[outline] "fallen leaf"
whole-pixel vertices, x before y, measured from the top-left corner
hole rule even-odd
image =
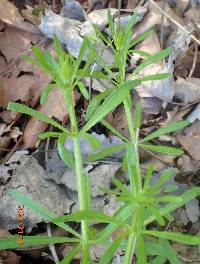
[[[185,128],[183,134],[179,134],[175,137],[182,146],[190,155],[194,160],[200,160],[200,143],[199,145],[200,137],[200,121],[198,121],[194,123],[189,127]]]
[[[7,64],[5,72],[5,66],[3,67],[4,74],[0,75],[0,106],[6,108],[9,101],[15,101],[20,100],[32,106],[36,105],[40,96],[41,92],[46,86],[50,82],[50,78],[41,70],[37,67],[27,62],[21,60],[21,56],[26,54],[30,54],[30,51],[33,44],[40,41],[44,41],[45,39],[39,35],[34,35],[16,28],[6,27],[4,32],[0,32],[0,50],[6,59]],[[12,71],[9,70],[12,69]]]
[[[169,78],[162,80],[150,81],[144,82],[135,89],[141,98],[146,97],[156,97],[164,101],[165,102],[171,102],[174,94],[174,84],[173,77],[169,77]],[[157,33],[155,32],[154,32],[149,36],[139,45],[138,45],[137,49],[147,52],[152,55],[160,51],[161,49]],[[173,71],[173,64],[171,60],[169,59],[168,63],[164,63],[161,61],[152,64],[141,71],[140,72],[140,76],[146,76],[159,73],[168,72],[170,72],[169,73]]]
[[[190,221],[193,223],[197,222],[200,216],[199,200],[198,199],[194,199],[189,202],[185,204],[186,212]]]
[[[12,251],[9,251],[4,250],[0,251],[0,260],[1,262],[1,258],[3,262],[1,263],[9,264],[7,263],[12,264],[20,264],[20,262],[21,256],[18,256],[17,254]]]
[[[24,19],[21,15],[17,7],[12,3],[7,0],[1,0],[0,3],[0,20],[1,20],[5,23],[21,29],[28,31],[32,33],[39,34],[39,31],[37,27],[26,21]]]
[[[190,123],[194,123],[196,120],[200,120],[200,104],[198,104],[192,112],[193,113],[189,113],[191,114],[187,117],[187,119]]]
[[[188,103],[196,102],[196,101],[200,100],[200,88],[199,90],[200,84],[200,79],[198,78],[188,78],[184,79],[179,77],[174,84],[175,94],[174,93],[175,98],[187,104]]]
[[[50,118],[54,117],[61,121],[67,120],[68,118],[68,113],[64,100],[62,91],[59,89],[54,89],[49,93],[48,98],[46,103],[37,110],[46,115]],[[28,122],[24,131],[23,136],[23,147],[26,148],[34,148],[36,147],[36,143],[38,139],[38,134],[42,133],[48,126],[48,124],[34,118],[31,118]],[[80,96],[77,92],[74,96],[74,101],[76,102],[79,100]]]
[[[4,184],[1,185],[0,192],[0,201],[1,213],[0,224],[3,228],[8,229],[16,229],[18,225],[17,201],[9,196],[7,192],[3,191],[6,189],[16,189],[24,195],[28,197],[33,201],[38,202],[42,206],[46,208],[53,214],[58,215],[69,213],[72,202],[67,196],[66,191],[64,190],[58,185],[53,181],[47,180],[47,174],[43,167],[39,164],[35,157],[26,155],[27,151],[19,151],[14,153],[10,159],[6,162],[6,166],[2,165],[0,167],[0,179]],[[34,227],[37,223],[45,221],[49,222],[49,220],[44,218],[40,215],[33,211],[29,209],[25,205],[24,212],[24,224],[27,229]],[[5,177],[2,179],[3,175]]]

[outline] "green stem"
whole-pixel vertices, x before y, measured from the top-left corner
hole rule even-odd
[[[84,179],[83,169],[82,154],[81,156],[80,141],[79,136],[75,136],[77,137],[73,137],[74,149],[75,166],[76,176],[78,194],[79,208],[81,210],[87,210],[88,208],[88,195],[87,188],[86,179]],[[86,220],[82,220],[81,222],[82,238],[82,247],[83,245],[82,252],[83,256],[82,257],[82,263],[89,263],[90,252],[89,243],[88,244],[89,240],[88,234],[89,228],[88,222]],[[69,112],[72,132],[78,133],[78,129],[76,117],[74,108],[73,103],[71,103],[68,110]],[[65,100],[67,100],[66,96],[65,95]],[[73,102],[72,99],[71,102]]]
[[[80,143],[79,138],[75,138],[73,139],[74,145],[74,150],[75,164],[77,183],[78,197],[80,210],[87,210],[87,205],[88,203],[86,199],[87,195],[87,191],[83,172],[82,160],[80,147]],[[83,263],[90,263],[86,261],[90,260],[89,259],[90,254],[89,253],[89,245],[88,240],[89,242],[88,231],[89,227],[87,222],[86,220],[82,220],[81,223],[82,234],[83,246]]]
[[[133,154],[135,157],[135,162],[134,166],[128,162],[128,171],[130,180],[131,188],[132,191],[136,199],[138,199],[139,192],[142,188],[142,181],[140,171],[139,161],[138,144],[138,131],[135,131],[130,108],[128,104],[128,99],[123,102],[129,130],[131,142],[133,147]],[[133,216],[132,224],[133,232],[129,235],[127,245],[125,257],[124,264],[131,264],[137,237],[135,235],[139,226],[137,225],[140,224],[141,226],[140,211],[140,205],[138,208],[137,207]]]
[[[124,262],[124,264],[131,264],[132,262],[132,260],[134,252],[134,247],[136,240],[136,238],[134,234],[132,233],[131,233],[128,238],[128,240],[127,244],[125,257]]]

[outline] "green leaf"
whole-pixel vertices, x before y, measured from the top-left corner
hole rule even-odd
[[[164,190],[165,193],[169,193],[174,191],[178,189],[178,186],[174,184],[171,184],[167,186]]]
[[[168,155],[172,155],[177,156],[182,155],[184,152],[180,149],[175,148],[171,147],[163,146],[159,146],[148,144],[139,144],[140,147],[146,150],[148,150],[164,154]]]
[[[143,139],[139,141],[141,142],[139,143],[143,143],[149,141],[162,135],[168,134],[168,133],[176,131],[182,129],[187,126],[188,126],[189,122],[187,121],[179,121],[181,122],[177,122],[163,127],[157,130]]]
[[[86,113],[86,118],[87,120],[91,118],[94,113],[100,105],[101,103],[113,90],[112,88],[109,88],[107,89],[103,92],[93,98],[88,107]]]
[[[161,80],[171,77],[171,74],[169,73],[159,73],[161,74],[157,74],[149,75],[139,78],[142,82],[145,81],[157,80]]]
[[[89,101],[89,97],[90,97],[88,92],[83,83],[81,81],[77,83],[77,87],[78,86],[81,93],[87,101],[88,99]]]
[[[152,56],[150,54],[144,51],[140,50],[129,50],[129,53],[134,54],[138,54],[142,56],[148,57]]]
[[[64,59],[66,54],[63,49],[62,46],[61,42],[60,41],[56,35],[57,34],[53,34],[53,41],[54,47],[59,58],[59,62],[61,63]]]
[[[131,195],[130,191],[126,188],[122,182],[115,177],[113,178],[112,179],[112,183],[123,193],[129,196],[131,196]]]
[[[61,237],[56,237],[38,236],[23,236],[23,242],[24,240],[23,246],[22,246],[18,244],[18,240],[19,236],[17,235],[13,235],[13,236],[5,238],[0,238],[0,250],[10,249],[13,248],[13,249],[18,248],[23,248],[38,245],[47,245],[53,243],[53,244],[60,243],[76,243],[80,241],[80,240],[75,238]]]
[[[181,264],[181,263],[178,258],[176,250],[172,247],[168,241],[169,240],[164,239],[160,239],[160,243],[162,247],[165,252],[166,259],[167,258],[170,262],[172,264]]]
[[[140,128],[142,120],[142,110],[140,102],[137,102],[135,108],[135,118],[134,116],[135,122],[135,129]]]
[[[153,191],[159,190],[160,192],[160,189],[164,183],[168,181],[169,179],[173,174],[174,170],[172,169],[167,169],[167,170],[163,172],[161,176],[157,181],[153,187],[150,187],[150,192],[155,192]]]
[[[115,152],[118,152],[125,149],[126,148],[125,144],[120,144],[122,145],[117,145],[106,148],[99,152],[95,154],[89,155],[88,158],[89,161],[94,161],[102,159],[109,156]]]
[[[148,206],[148,207],[151,212],[155,217],[155,218],[160,225],[163,226],[165,225],[165,223],[164,219],[157,208],[155,206],[149,205]]]
[[[122,135],[111,125],[110,126],[110,122],[109,124],[105,119],[102,119],[101,122],[102,126],[103,125],[115,135],[121,139],[126,142],[127,140],[128,142],[128,139]]]
[[[107,264],[111,263],[111,261],[117,249],[120,245],[123,240],[127,235],[127,234],[128,233],[124,232],[115,239],[108,248],[104,254],[101,258],[101,261],[100,259],[99,264]]]
[[[24,195],[20,192],[15,189],[9,189],[8,192],[9,195],[16,200],[34,212],[39,215],[46,220],[50,221],[56,217],[55,215],[48,211],[45,207],[41,206],[41,203],[40,203],[33,201],[28,197]],[[58,223],[57,225],[63,229],[77,237],[82,237],[77,232],[70,227],[64,223]]]
[[[60,216],[52,220],[54,221],[51,222],[55,223],[69,221],[77,221],[86,220],[102,222],[107,223],[112,223],[116,224],[120,226],[127,226],[125,223],[111,216],[106,215],[98,211],[87,210],[84,210],[80,211],[66,215]]]
[[[138,66],[137,66],[135,70],[133,71],[132,76],[136,75],[138,73],[146,67],[153,63],[154,63],[166,57],[171,54],[172,51],[171,48],[167,48],[167,49],[162,50],[151,56],[146,60]]]
[[[162,255],[161,256],[157,256],[156,259],[155,257],[151,264],[162,264],[166,262],[166,257]]]
[[[64,135],[59,136],[57,143],[57,146],[58,152],[63,162],[70,168],[74,168],[75,164],[74,158],[73,156],[63,145],[66,139],[66,135],[62,134]]]
[[[84,133],[80,135],[83,136],[89,143],[92,149],[94,150],[100,147],[101,146],[101,142],[94,136],[88,133]]]
[[[146,248],[144,243],[144,239],[143,239],[142,235],[141,235],[137,237],[137,254],[138,264],[146,264],[148,263],[147,260]]]
[[[121,104],[123,100],[127,97],[130,92],[130,90],[140,84],[140,80],[135,80],[133,81],[129,81],[121,85],[109,95],[86,124],[82,129],[81,131],[83,132],[87,132],[89,129],[101,120],[109,113],[113,111],[117,106]]]
[[[39,139],[43,140],[46,139],[50,137],[56,137],[56,138],[62,135],[62,133],[58,132],[46,132],[39,134],[39,137],[38,135]]]
[[[118,229],[119,225],[115,224],[109,224],[109,225],[102,230],[103,231],[98,232],[94,239],[90,242],[93,244],[99,244],[104,242],[114,231]],[[115,219],[117,219],[124,222],[131,216],[133,211],[133,207],[132,204],[128,204],[130,205],[125,205],[119,208],[115,214]]]
[[[191,200],[195,198],[199,195],[200,195],[200,189],[198,186],[187,191],[178,197],[182,200],[175,202],[169,203],[169,204],[161,208],[160,213],[162,215],[167,215],[171,212],[172,212],[176,209],[182,206]],[[145,220],[144,225],[148,225],[149,224],[155,220],[155,218],[154,216],[150,216]]]
[[[144,187],[142,188],[147,188],[151,180],[153,173],[153,171],[154,169],[152,164],[149,164],[147,168],[146,174],[144,182]]]
[[[130,47],[130,48],[136,45],[140,42],[142,41],[153,33],[153,30],[150,30],[142,34],[136,39],[131,42]]]
[[[57,85],[55,84],[48,84],[47,86],[42,92],[40,99],[40,104],[43,105],[46,103],[49,92]]]
[[[162,202],[168,202],[166,203],[171,202],[180,202],[183,200],[179,197],[174,196],[166,195],[165,196],[157,197],[157,201]]]
[[[73,83],[76,77],[77,73],[78,70],[83,59],[85,52],[86,54],[86,50],[88,47],[89,43],[87,38],[84,38],[83,43],[80,49],[78,57],[74,63],[73,66],[73,74],[71,78],[72,83]]]
[[[37,46],[34,46],[32,49],[33,52],[37,58],[40,63],[40,66],[39,64],[37,65],[41,67],[49,73],[53,72],[51,70],[51,69],[46,60],[44,57],[44,56],[41,51]]]
[[[177,232],[173,232],[161,231],[144,230],[143,233],[144,234],[157,237],[166,239],[175,241],[177,242],[186,244],[191,245],[199,245],[200,243],[200,236],[193,236],[189,235],[181,234]]]
[[[153,256],[160,255],[165,256],[165,251],[160,243],[154,243],[154,242],[150,240],[151,241],[146,241],[145,243],[145,247],[147,251],[147,253],[149,256]]]
[[[60,129],[61,130],[70,134],[70,132],[64,127],[52,119],[51,119],[45,115],[40,112],[26,106],[22,104],[11,102],[9,102],[8,105],[7,109],[16,112],[18,112],[26,114],[36,118],[53,126]]]
[[[110,8],[109,10],[108,8],[107,15],[109,23],[109,28],[112,36],[114,36],[115,32],[115,24],[114,24],[111,12]]]
[[[56,77],[60,76],[59,75],[59,66],[55,59],[52,57],[51,53],[47,50],[46,52],[45,50],[44,57],[50,68],[54,76],[56,73]]]
[[[59,263],[61,264],[70,264],[73,259],[81,249],[81,246],[83,245],[79,244],[78,245],[73,248],[73,249],[68,252],[67,251],[67,256]]]

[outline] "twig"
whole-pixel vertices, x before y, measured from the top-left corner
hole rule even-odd
[[[46,169],[46,172],[49,173],[48,161],[49,159],[49,155],[48,151],[49,153],[48,148],[49,150],[50,137],[48,138],[47,139],[45,146],[45,163],[46,167],[45,165]],[[52,126],[50,126],[50,133],[52,130]]]
[[[189,259],[180,255],[178,255],[179,258],[184,261],[187,262],[191,263],[196,262],[200,262],[200,259],[193,259],[195,260]]]
[[[50,250],[52,254],[54,260],[56,264],[59,264],[59,260],[55,249],[55,245],[54,244],[50,244],[49,247]],[[48,223],[47,226],[47,233],[50,238],[52,236],[51,231],[50,223]]]
[[[22,141],[22,137],[20,137],[18,141],[17,141],[15,145],[10,152],[11,153],[8,153],[1,161],[0,159],[0,164],[5,164],[10,158],[17,148]]]
[[[193,60],[193,63],[188,77],[191,77],[193,74],[196,66],[197,60],[198,50],[198,46],[199,45],[195,44],[195,48]],[[194,20],[194,24],[197,25],[197,16],[195,8],[196,8],[196,2],[195,4],[194,0],[191,0],[192,12],[192,13]]]
[[[160,37],[160,41],[161,49],[163,49],[164,43],[163,44],[164,40],[164,15],[162,12],[161,20],[161,24]],[[166,3],[166,2],[167,1],[163,0],[162,7],[163,11],[165,11]]]
[[[153,1],[155,0],[149,0],[149,2],[151,2],[160,12],[172,22],[183,31],[189,35],[190,35],[193,40],[200,45],[200,40],[199,40],[184,27],[175,20],[172,18],[164,11]]]
[[[189,74],[188,77],[192,77],[193,74],[196,67],[198,52],[198,44],[195,44],[195,47],[193,61],[192,66]]]

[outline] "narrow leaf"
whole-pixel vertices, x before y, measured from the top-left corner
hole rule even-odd
[[[144,243],[144,239],[143,239],[142,235],[141,235],[137,237],[137,251],[138,255],[137,253],[138,264],[145,264],[149,263],[147,261],[147,257],[146,248]]]
[[[140,80],[135,80],[133,81],[129,81],[124,84],[120,86],[109,95],[102,104],[97,110],[91,118],[82,129],[82,132],[86,132],[93,126],[101,120],[109,113],[113,111],[117,106],[121,104],[123,100],[127,97],[130,92],[130,90],[140,84]]]
[[[54,243],[54,244],[59,243],[75,243],[79,242],[79,239],[74,238],[62,237],[56,237],[38,236],[23,236],[23,246],[22,246],[18,244],[18,240],[19,236],[17,235],[15,235],[10,237],[4,238],[0,238],[0,250],[10,249],[13,248],[13,249],[18,248],[23,248],[38,245],[46,245]]]
[[[82,210],[84,211],[80,211],[66,215],[60,216],[54,219],[53,220],[54,223],[69,221],[77,221],[86,220],[102,222],[108,223],[112,223],[116,224],[120,226],[125,226],[127,225],[123,222],[111,216],[106,215],[98,211],[86,210]]]
[[[168,155],[172,155],[177,156],[182,155],[184,153],[183,150],[171,147],[163,146],[159,146],[148,144],[139,144],[140,147],[144,149],[160,153]]]
[[[99,264],[109,264],[111,261],[117,249],[120,245],[123,240],[127,235],[127,234],[128,233],[124,232],[115,239],[108,248],[103,256],[102,256],[100,261]]]
[[[145,139],[140,140],[140,143],[143,143],[149,141],[162,135],[168,134],[168,133],[176,131],[182,129],[187,126],[188,126],[189,122],[187,121],[181,121],[179,122],[178,122],[165,126],[161,128],[144,138]]]
[[[72,249],[72,250],[68,252],[66,257],[59,263],[61,264],[70,264],[73,259],[78,253],[81,249],[81,245],[79,242],[79,244]]]
[[[20,192],[15,189],[9,189],[8,192],[9,195],[16,200],[34,212],[39,215],[46,220],[50,221],[56,217],[55,215],[48,211],[45,207],[41,206],[41,203],[40,203],[33,201],[28,197],[24,195]],[[68,232],[80,238],[80,235],[74,230],[70,227],[64,223],[58,223],[57,225]]]
[[[43,105],[46,103],[49,92],[57,85],[55,84],[48,84],[47,86],[42,92],[40,99],[40,104]]]
[[[125,149],[126,148],[125,144],[121,144],[123,145],[117,145],[106,148],[99,152],[95,154],[89,155],[88,158],[89,161],[94,161],[102,159],[109,156],[115,152],[118,152]]]
[[[191,245],[199,245],[200,243],[200,236],[194,236],[183,234],[177,232],[157,231],[144,230],[143,233],[147,235],[153,236],[161,238],[166,238],[164,239],[172,240],[177,242],[186,244]]]
[[[69,133],[69,131],[64,127],[52,119],[51,119],[42,113],[26,106],[22,104],[11,102],[9,102],[7,109],[16,112],[18,112],[26,114],[36,118],[53,126],[58,128],[63,131]]]
[[[182,206],[191,200],[195,198],[199,195],[200,195],[200,189],[198,186],[187,191],[178,197],[182,200],[175,202],[173,202],[161,208],[160,213],[162,216],[167,215],[172,212],[176,209]],[[145,220],[144,224],[147,225],[155,220],[155,218],[154,216],[150,216]]]
[[[89,143],[93,150],[94,150],[100,147],[101,146],[101,142],[94,136],[88,133],[83,133],[82,135]]]
[[[70,168],[74,168],[75,164],[74,158],[72,154],[63,146],[64,142],[66,139],[66,135],[62,135],[58,138],[57,145],[58,152],[63,162]]]
[[[167,49],[162,50],[151,56],[146,60],[138,66],[136,68],[133,72],[132,75],[133,76],[138,73],[146,67],[153,63],[154,63],[166,57],[171,54],[172,51],[171,48],[167,48]]]

